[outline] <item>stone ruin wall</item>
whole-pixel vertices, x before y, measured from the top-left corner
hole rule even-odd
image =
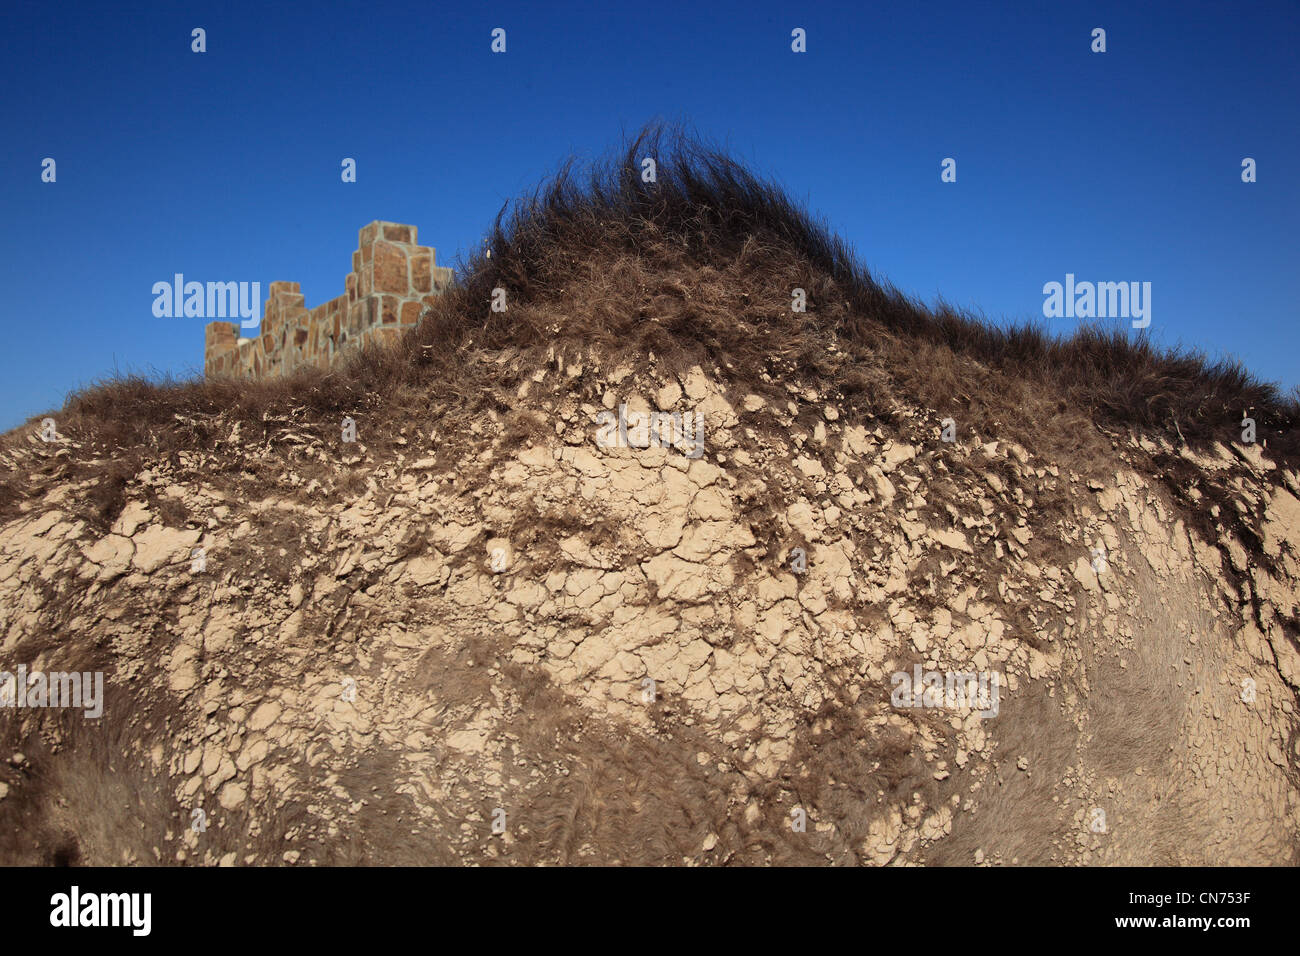
[[[345,294],[308,310],[298,282],[270,282],[258,338],[242,339],[238,323],[216,321],[205,326],[205,376],[264,379],[286,375],[305,364],[326,368],[370,342],[392,344],[403,331],[417,324],[423,311],[452,282],[452,269],[436,266],[434,249],[417,245],[417,229],[412,225],[375,221],[359,230],[358,250],[353,253],[351,273],[346,277]]]

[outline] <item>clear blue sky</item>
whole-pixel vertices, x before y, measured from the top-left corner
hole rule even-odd
[[[179,272],[199,281],[259,281],[300,280],[309,307],[341,294],[359,227],[376,218],[416,224],[445,266],[477,244],[501,203],[534,184],[568,154],[596,157],[651,118],[681,119],[781,183],[844,234],[870,269],[929,302],[939,295],[999,321],[1041,317],[1046,281],[1151,281],[1155,338],[1239,356],[1256,374],[1290,387],[1300,382],[1297,231],[1300,215],[1299,5],[1293,2],[1231,3],[719,3],[162,3],[83,6],[9,1],[0,34],[4,291],[0,295],[0,429],[60,405],[67,392],[114,371],[201,373],[204,318],[154,318],[152,285]],[[358,159],[358,183],[340,182],[340,161]],[[507,53],[489,52],[492,28],[507,29]],[[207,53],[191,53],[191,28],[207,29]],[[940,161],[957,159],[957,183],[940,183]],[[1259,182],[1242,184],[1240,162],[1255,157]],[[792,28],[807,29],[807,54],[790,51]],[[1107,29],[1107,53],[1090,52],[1092,28]],[[41,183],[43,158],[57,160],[57,183]],[[1054,319],[1050,327],[1067,332],[1076,320]]]

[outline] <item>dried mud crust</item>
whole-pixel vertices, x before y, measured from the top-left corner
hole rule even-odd
[[[101,722],[50,712],[0,712],[8,763],[0,767],[0,854],[6,862],[273,864],[403,863],[1294,864],[1300,818],[1296,716],[1300,503],[1297,476],[1254,448],[1179,452],[1151,439],[1114,434],[1112,454],[1082,475],[1058,456],[965,429],[943,442],[938,410],[893,401],[875,417],[853,411],[843,395],[799,384],[737,390],[721,368],[639,369],[590,355],[549,362],[521,379],[515,408],[405,431],[400,444],[369,448],[364,414],[353,446],[316,422],[285,423],[282,443],[245,440],[232,425],[216,449],[172,455],[122,479],[123,508],[105,517],[96,483],[58,482],[0,528],[0,637],[4,658],[51,670],[83,664],[104,669],[111,692]],[[1004,682],[998,712],[893,706],[891,675],[923,670],[998,672]],[[629,410],[702,413],[704,454],[694,459],[677,448],[600,447],[596,416],[624,404]],[[34,441],[15,455],[52,459],[73,449]],[[1184,479],[1174,486],[1154,477],[1177,460]]]

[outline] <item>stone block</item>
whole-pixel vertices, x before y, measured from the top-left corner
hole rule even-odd
[[[410,281],[407,257],[405,249],[398,245],[386,242],[377,242],[373,247],[373,279],[375,292],[390,293],[406,296],[410,290]]]
[[[410,259],[411,291],[415,294],[424,294],[432,291],[432,279],[433,257],[432,252],[417,248],[412,254]]]

